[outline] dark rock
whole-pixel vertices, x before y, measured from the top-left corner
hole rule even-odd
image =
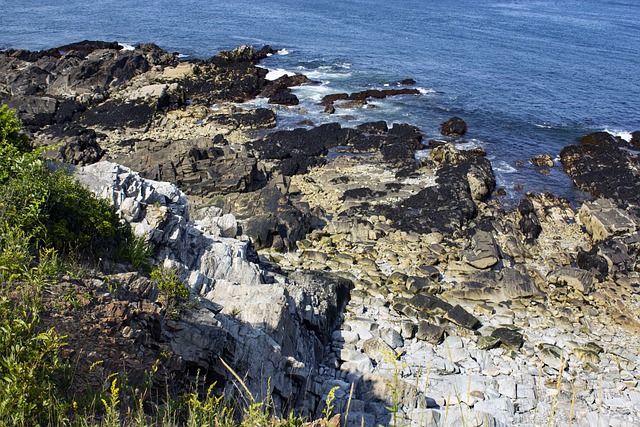
[[[366,134],[377,135],[384,135],[389,131],[386,121],[379,121],[375,122],[369,122],[358,125],[354,128]]]
[[[314,331],[323,344],[329,344],[334,330],[338,327],[341,316],[350,298],[350,292],[353,288],[353,283],[349,280],[343,278],[331,273],[315,271],[297,271],[289,275],[289,279],[294,281],[297,289],[301,291],[304,299],[300,303],[300,307],[312,306],[315,310],[301,310],[304,324],[308,329]]]
[[[383,99],[390,96],[407,95],[416,95],[420,94],[420,91],[416,89],[403,88],[401,89],[386,89],[382,90],[374,89],[357,92],[350,94],[342,93],[326,95],[321,102],[323,104],[331,104],[337,101],[365,101],[369,98]]]
[[[278,168],[283,175],[288,176],[307,173],[309,167],[324,163],[329,148],[346,145],[349,138],[353,131],[349,129],[342,129],[338,123],[329,123],[309,130],[300,128],[289,131],[280,131],[272,133],[259,140],[249,143],[248,146],[254,150],[261,159],[278,160]]]
[[[560,153],[561,159],[565,172],[571,177],[578,188],[591,194],[596,197],[603,197],[626,203],[640,204],[640,181],[636,172],[640,166],[640,160],[637,155],[625,150],[606,145],[572,145],[564,148]]]
[[[632,137],[632,138],[630,142],[631,147],[638,149],[640,148],[640,131],[635,131],[631,133]]]
[[[383,196],[387,193],[379,191],[374,191],[368,188],[356,188],[354,189],[350,189],[345,191],[342,196],[340,200],[355,199],[371,199],[377,197]]]
[[[519,332],[515,330],[503,327],[494,330],[491,334],[492,337],[499,339],[504,346],[510,349],[518,350],[522,347],[523,341],[523,335]]]
[[[175,183],[188,194],[202,196],[210,196],[235,192],[245,192],[257,189],[266,184],[257,169],[257,160],[246,153],[236,152],[226,145],[226,141],[222,138],[217,145],[206,139],[198,140],[166,141],[162,142],[151,140],[138,141],[135,148],[136,156],[126,155],[116,158],[118,162],[140,172],[145,178]]]
[[[469,313],[463,308],[459,305],[457,305],[448,310],[444,317],[444,318],[458,325],[468,329],[475,329],[480,325],[480,321],[476,317]]]
[[[419,340],[423,340],[435,345],[439,344],[442,340],[444,335],[445,328],[441,326],[435,325],[423,320],[421,320],[418,325],[418,329],[416,333],[416,338]]]
[[[446,302],[435,296],[426,294],[417,294],[410,299],[409,302],[410,305],[418,310],[433,313],[446,313],[454,307],[452,305]]]
[[[602,131],[600,132],[595,132],[579,138],[580,143],[584,145],[595,145],[616,146],[627,145],[625,144],[621,144],[621,141],[609,133]]]
[[[67,125],[61,126],[59,125],[54,128],[48,128],[46,136],[42,136],[39,140],[42,145],[55,146],[56,148],[45,153],[45,157],[51,159],[58,160],[63,162],[82,166],[94,163],[100,160],[104,154],[104,150],[99,145],[96,140],[96,135],[95,131],[76,125]]]
[[[442,123],[441,124],[441,134],[445,136],[463,136],[467,130],[467,126],[466,122],[462,119],[456,116]]]
[[[144,129],[151,121],[157,111],[157,106],[150,105],[144,102],[136,102],[128,103],[117,100],[108,100],[108,101],[85,112],[80,119],[81,123],[86,126],[97,127],[107,130],[113,130],[125,128],[129,128]]]
[[[52,124],[56,115],[58,104],[57,99],[51,97],[41,96],[24,96],[11,99],[5,102],[8,107],[16,110],[18,115],[26,127],[33,130]]]
[[[264,187],[256,191],[245,193],[235,193],[227,195],[224,199],[223,209],[225,213],[233,213],[241,225],[242,233],[251,237],[256,249],[271,247],[275,241],[282,241],[283,249],[290,250],[296,249],[296,242],[305,238],[306,234],[317,224],[308,209],[294,205],[282,193],[275,183],[271,181]]]
[[[599,281],[603,281],[607,277],[609,268],[608,264],[605,258],[599,255],[598,254],[598,248],[594,247],[589,251],[585,251],[581,249],[578,252],[576,261],[578,267],[584,270],[589,271],[595,274]]]
[[[422,135],[420,131],[417,127],[405,124],[396,124],[387,132],[387,137],[380,150],[385,161],[397,163],[415,163],[415,150],[423,148],[421,143],[422,139]]]
[[[269,98],[268,103],[271,104],[286,105],[293,106],[299,104],[299,100],[296,95],[290,92],[286,91],[279,91]]]
[[[519,202],[518,209],[521,216],[518,224],[521,231],[525,237],[526,244],[533,244],[542,231],[542,228],[539,220],[535,212],[533,204],[529,199],[524,198]]]
[[[316,83],[304,75],[300,74],[296,74],[292,76],[286,75],[282,76],[275,80],[270,83],[267,83],[266,87],[260,92],[259,96],[269,98],[273,96],[278,92],[285,91],[289,88],[299,86],[305,84],[311,84]]]
[[[413,85],[417,82],[412,78],[406,78],[408,79],[404,79],[399,82],[402,85]]]

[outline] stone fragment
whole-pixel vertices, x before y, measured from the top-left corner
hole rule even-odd
[[[423,340],[428,342],[432,344],[439,344],[442,340],[444,333],[444,327],[435,325],[423,320],[421,320],[418,325],[418,329],[416,333],[416,338],[419,340]]]
[[[422,311],[433,312],[446,312],[453,308],[452,305],[446,302],[435,296],[426,294],[417,294],[409,300],[410,305],[418,310]]]
[[[380,336],[382,340],[394,350],[398,348],[403,346],[404,342],[401,334],[395,330],[391,328],[380,328]]]
[[[455,116],[450,119],[442,123],[441,124],[441,134],[445,136],[461,136],[465,134],[467,130],[467,125],[465,121],[459,117]]]
[[[491,334],[492,337],[499,339],[502,344],[509,349],[518,350],[522,347],[523,341],[523,337],[521,333],[515,330],[503,327],[494,330]]]
[[[394,357],[395,353],[391,347],[379,338],[374,337],[362,343],[362,351],[370,358],[378,363],[384,360],[389,359]]]
[[[585,295],[589,294],[593,290],[594,276],[592,272],[572,267],[561,267],[554,270],[548,274],[547,279],[552,283],[570,286]]]
[[[478,348],[482,350],[486,350],[494,348],[500,345],[501,342],[499,338],[492,336],[482,336],[478,339],[477,344]]]
[[[554,369],[558,370],[566,368],[568,364],[568,358],[564,351],[555,345],[543,343],[538,346],[538,350],[536,353],[542,362],[546,365]]]
[[[444,318],[458,325],[468,329],[474,329],[479,326],[480,322],[476,317],[469,313],[463,308],[459,305],[457,305],[448,310],[444,317]]]

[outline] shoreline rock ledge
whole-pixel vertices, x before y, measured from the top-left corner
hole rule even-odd
[[[6,51],[0,57],[0,101],[16,106],[38,145],[58,145],[49,158],[73,164],[79,180],[101,197],[109,198],[139,236],[145,236],[155,246],[154,263],[174,268],[192,291],[193,308],[174,320],[163,315],[166,311],[143,275],[105,266],[103,276],[85,280],[103,288],[113,279],[127,298],[108,317],[114,340],[122,340],[128,363],[138,366],[162,348],[173,354],[162,366],[165,377],[192,379],[199,370],[218,385],[217,393],[233,393],[233,380],[220,361],[224,359],[243,377],[256,396],[272,395],[278,410],[295,409],[304,415],[320,416],[329,390],[335,390],[335,411],[343,412],[346,426],[405,424],[413,426],[640,425],[640,210],[637,144],[595,134],[559,153],[563,167],[579,188],[592,193],[593,199],[576,206],[550,194],[527,194],[514,208],[505,208],[494,195],[495,177],[485,149],[461,150],[455,145],[474,129],[458,117],[441,124],[446,141],[429,148],[423,144],[421,131],[413,125],[380,121],[344,128],[339,122],[290,130],[276,129],[278,110],[267,99],[278,93],[289,104],[288,85],[314,84],[301,76],[271,84],[259,62],[270,50],[244,47],[203,60],[182,61],[153,44],[125,52],[112,43],[84,42],[42,52]],[[336,94],[327,101],[361,101],[378,94]],[[266,108],[241,103],[264,93]],[[407,89],[397,96],[421,96]]]

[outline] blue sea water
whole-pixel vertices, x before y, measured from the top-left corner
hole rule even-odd
[[[0,1],[0,48],[44,49],[85,39],[116,41],[132,45],[151,41],[170,51],[178,51],[188,56],[206,58],[221,50],[244,44],[269,44],[282,51],[262,63],[269,68],[304,73],[324,84],[296,89],[306,113],[282,110],[279,114],[281,127],[292,127],[307,117],[317,123],[337,119],[347,126],[372,119],[411,123],[422,129],[426,139],[438,137],[439,123],[457,114],[470,125],[463,146],[483,146],[488,152],[500,183],[514,200],[522,195],[513,189],[516,184],[535,192],[549,191],[575,200],[581,198],[557,164],[546,177],[526,161],[534,155],[547,153],[556,158],[562,147],[575,142],[578,137],[599,129],[623,134],[640,129],[640,4],[637,0],[400,0],[393,2],[378,0],[317,0],[312,2],[288,0],[183,1],[47,0]],[[405,78],[415,78],[422,95],[391,98],[373,103],[377,108],[341,111],[335,116],[322,115],[317,102],[325,93],[385,87]]]

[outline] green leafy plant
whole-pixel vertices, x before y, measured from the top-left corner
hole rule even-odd
[[[174,319],[179,317],[180,308],[182,304],[188,300],[190,294],[189,289],[179,278],[176,269],[160,267],[153,270],[150,275],[151,279],[157,282],[159,291],[166,297],[167,307],[167,316]]]

